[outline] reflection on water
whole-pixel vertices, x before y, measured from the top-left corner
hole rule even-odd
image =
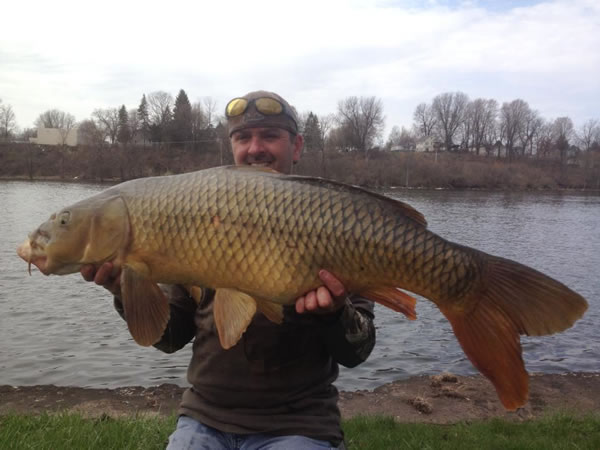
[[[32,277],[27,276],[26,265],[15,254],[16,246],[53,211],[99,191],[106,186],[39,182],[0,182],[0,384],[24,385],[45,384],[108,387],[131,385],[154,385],[167,382],[186,385],[185,374],[191,353],[190,346],[172,355],[136,345],[130,337],[125,324],[113,309],[111,300],[104,289],[83,281],[78,275],[46,278],[34,271]],[[575,193],[547,193],[415,191],[387,191],[425,214],[431,229],[445,238],[530,265],[560,280],[586,297],[591,305],[587,313],[570,331],[553,336],[522,339],[525,360],[529,371],[560,372],[569,370],[600,371],[600,350],[596,330],[599,323],[600,289],[600,196]],[[448,323],[432,303],[422,299],[417,306],[418,321],[411,321],[383,307],[376,306],[377,345],[368,361],[353,369],[342,368],[338,385],[341,389],[370,389],[387,382],[408,376],[446,371],[462,374],[476,373],[456,342]]]

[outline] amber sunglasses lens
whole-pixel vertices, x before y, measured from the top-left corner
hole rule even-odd
[[[240,115],[244,113],[248,104],[248,100],[241,98],[232,99],[228,104],[226,108],[226,113],[228,117],[235,117]]]
[[[283,113],[283,107],[281,103],[274,99],[263,97],[265,98],[260,98],[256,100],[255,104],[258,111],[263,114],[268,115],[275,115]]]

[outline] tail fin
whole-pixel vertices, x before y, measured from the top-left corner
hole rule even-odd
[[[485,264],[480,285],[462,304],[476,304],[471,310],[466,312],[453,307],[451,302],[438,305],[451,324],[455,334],[465,353],[471,361],[494,385],[501,401],[507,409],[514,410],[526,403],[528,396],[528,376],[523,362],[519,335],[543,335],[555,333],[569,328],[587,310],[587,303],[584,298],[561,283],[533,269],[510,260],[482,254]]]

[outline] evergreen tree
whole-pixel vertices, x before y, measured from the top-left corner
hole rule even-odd
[[[124,104],[119,110],[118,115],[118,122],[117,141],[122,144],[127,144],[131,139],[131,130],[129,124],[129,120],[128,113]]]
[[[173,140],[173,117],[170,106],[166,105],[163,115],[161,119],[161,123],[157,126],[160,134],[159,142],[168,142]]]
[[[140,132],[145,146],[146,142],[150,136],[150,121],[149,117],[148,104],[144,93],[137,111],[140,125]]]
[[[304,126],[304,130],[305,150],[308,152],[317,152],[321,150],[323,142],[322,141],[322,136],[321,129],[318,117],[314,113],[310,112],[305,122]]]
[[[176,97],[175,104],[173,111],[172,136],[174,141],[184,144],[191,142],[193,125],[192,124],[192,107],[187,95],[183,89],[181,89]]]

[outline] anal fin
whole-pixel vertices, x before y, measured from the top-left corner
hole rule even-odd
[[[392,287],[378,287],[358,292],[358,294],[365,298],[369,299],[389,308],[402,313],[410,320],[415,320],[417,316],[415,311],[416,299],[403,291]]]
[[[168,300],[158,285],[144,275],[140,268],[126,264],[122,266],[121,279],[122,300],[125,318],[130,332],[134,340],[140,345],[149,346],[157,342],[162,337],[170,316],[170,309]]]
[[[213,306],[214,317],[221,345],[224,349],[228,349],[234,346],[239,340],[251,321],[257,309],[257,303],[252,297],[235,289],[221,288],[216,290]]]

